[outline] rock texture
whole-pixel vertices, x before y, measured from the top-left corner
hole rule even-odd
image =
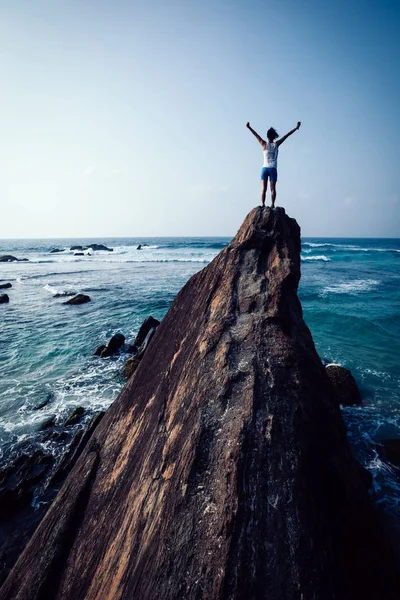
[[[250,212],[233,241],[203,270],[192,277],[178,295],[150,342],[137,371],[99,424],[43,521],[2,587],[0,599],[136,599],[339,600],[398,598],[398,581],[368,497],[363,470],[350,455],[345,429],[333,390],[304,321],[297,293],[300,271],[300,233],[298,225],[280,209],[257,208]]]
[[[338,404],[345,406],[349,406],[362,403],[360,392],[351,371],[339,365],[333,364],[326,365],[326,371],[337,395]]]
[[[0,289],[8,289],[12,287],[12,284],[10,283],[6,283],[4,284],[0,284]]]
[[[86,303],[91,301],[91,299],[88,295],[82,294],[78,294],[73,297],[64,303],[64,304],[71,305],[78,305]]]
[[[0,294],[0,304],[10,303],[9,302],[9,296],[6,294]]]

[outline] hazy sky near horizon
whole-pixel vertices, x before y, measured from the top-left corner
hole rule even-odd
[[[324,0],[230,1],[40,0],[0,0],[0,83],[2,123],[0,141],[0,238],[202,235],[233,235],[250,209],[259,203],[261,148],[245,127],[247,119],[262,136],[271,125],[283,135],[301,119],[303,127],[280,147],[277,203],[299,221],[304,236],[331,236],[400,237],[399,137],[400,75],[400,6],[397,1],[367,0],[329,2]]]

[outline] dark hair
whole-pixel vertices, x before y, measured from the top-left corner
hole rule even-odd
[[[279,137],[277,132],[276,131],[272,126],[267,132],[267,138],[270,139],[274,140]]]

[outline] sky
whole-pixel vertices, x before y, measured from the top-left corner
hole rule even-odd
[[[262,148],[244,125],[248,120],[261,137],[273,125],[282,136],[301,120],[303,126],[280,147],[276,203],[298,220],[304,236],[367,237],[400,237],[400,143],[400,5],[398,1],[254,0],[177,1],[145,0],[0,0],[0,94],[1,118],[0,145],[0,238],[234,235],[248,211],[259,203]]]

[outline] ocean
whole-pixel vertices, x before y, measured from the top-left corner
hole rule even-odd
[[[0,240],[0,255],[10,254],[30,262],[0,263],[0,283],[11,282],[12,288],[4,291],[10,296],[10,302],[0,306],[0,464],[7,463],[23,443],[38,444],[40,427],[51,418],[61,424],[75,406],[84,406],[88,418],[93,411],[107,408],[124,385],[120,372],[127,355],[103,359],[93,356],[94,351],[115,333],[124,333],[127,342],[132,342],[141,323],[149,315],[162,319],[178,291],[193,274],[208,264],[219,251],[229,243],[229,238],[203,238],[130,238],[18,240]],[[382,439],[400,437],[400,293],[400,239],[355,239],[302,238],[302,274],[299,292],[305,320],[311,331],[318,352],[324,362],[341,364],[351,370],[360,388],[363,400],[362,407],[343,408],[343,413],[354,455],[373,475],[374,501],[398,520],[400,493],[399,481],[390,466],[380,460],[376,447]],[[65,297],[55,295],[70,292],[90,294],[92,302],[79,306],[64,306]],[[113,248],[113,252],[85,250],[82,257],[70,249],[74,244],[89,247],[94,243],[101,243]]]

